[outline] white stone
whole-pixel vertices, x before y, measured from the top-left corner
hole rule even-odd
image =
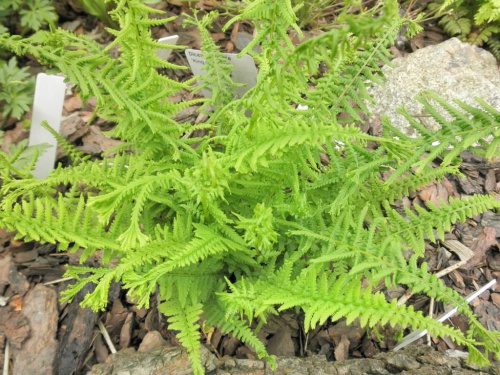
[[[438,124],[427,116],[422,104],[414,99],[421,91],[430,90],[451,104],[457,99],[475,107],[479,107],[474,98],[479,97],[495,108],[500,110],[500,75],[496,61],[493,55],[481,48],[462,42],[455,37],[440,44],[427,47],[419,50],[403,58],[397,58],[392,61],[394,68],[384,67],[384,72],[388,81],[382,86],[376,86],[369,91],[375,99],[376,105],[370,105],[370,109],[375,116],[385,115],[389,117],[391,124],[406,134],[412,136],[417,135],[403,116],[396,113],[397,108],[405,106],[410,114],[416,117],[429,130],[437,129]],[[438,107],[441,114],[446,113]]]

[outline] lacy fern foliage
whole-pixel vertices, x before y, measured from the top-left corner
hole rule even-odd
[[[446,33],[458,37],[463,41],[476,45],[482,46],[486,43],[490,48],[491,52],[500,60],[500,55],[494,45],[499,41],[500,27],[500,2],[497,0],[447,0],[430,3],[429,10],[438,10],[440,18],[439,24],[443,26]]]
[[[421,137],[408,139],[385,120],[383,136],[367,135],[355,125],[364,119],[368,97],[366,86],[383,82],[380,62],[390,63],[388,50],[404,20],[397,19],[397,2],[391,1],[358,15],[342,13],[337,27],[294,48],[286,31],[293,29],[300,33],[291,0],[255,0],[227,25],[246,20],[255,23],[256,39],[245,49],[259,64],[258,84],[241,98],[232,100],[229,68],[206,31],[216,14],[185,20],[201,29],[208,83],[213,99],[174,104],[166,99],[184,89],[192,89],[191,82],[177,83],[159,74],[157,68],[173,69],[180,68],[156,58],[156,50],[164,47],[151,39],[149,27],[169,20],[149,18],[158,12],[135,0],[118,0],[111,15],[120,27],[112,44],[104,49],[89,39],[60,30],[30,39],[4,35],[0,39],[0,46],[20,54],[29,54],[62,72],[79,86],[82,99],[98,97],[97,115],[117,123],[110,135],[123,141],[112,158],[91,161],[73,152],[74,165],[57,169],[42,181],[11,168],[10,159],[4,160],[0,225],[28,240],[60,243],[62,249],[84,249],[82,261],[97,251],[102,251],[102,268],[72,267],[66,274],[76,280],[63,295],[70,302],[88,282],[96,285],[95,291],[85,296],[82,305],[98,310],[105,308],[111,282],[118,281],[141,306],[149,307],[151,295],[158,293],[161,311],[189,353],[196,374],[203,374],[200,356],[200,318],[247,343],[260,356],[273,362],[252,327],[264,325],[269,315],[291,307],[304,310],[306,330],[328,321],[359,319],[367,327],[388,324],[427,330],[435,336],[446,336],[469,349],[472,361],[486,365],[489,352],[500,354],[499,334],[487,331],[477,320],[463,298],[430,273],[422,259],[426,238],[436,242],[457,221],[500,207],[500,203],[490,196],[476,196],[398,213],[393,202],[449,174],[459,175],[460,151],[467,149],[483,157],[498,157],[500,113],[483,102],[480,110],[461,104],[459,110],[427,92],[420,97],[430,115],[443,126],[433,134],[404,112]],[[381,281],[388,287],[402,285],[456,307],[469,318],[471,328],[467,333],[442,325],[407,306],[399,306],[373,290]],[[208,119],[202,124],[179,124],[172,119],[179,110],[203,102]],[[450,115],[443,119],[434,108],[441,105]],[[441,156],[442,164],[432,169],[430,163]],[[482,139],[493,133],[495,141],[488,143]],[[117,45],[119,58],[109,53]],[[262,53],[252,50],[259,43]],[[297,110],[299,104],[309,109]]]

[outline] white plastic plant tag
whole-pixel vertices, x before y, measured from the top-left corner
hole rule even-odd
[[[179,36],[177,35],[173,35],[171,36],[165,37],[158,39],[158,43],[159,42],[166,45],[176,45],[179,38]],[[170,49],[158,49],[157,52],[157,56],[162,59],[167,61],[173,51]]]
[[[66,88],[64,81],[64,77],[51,75],[41,73],[37,75],[34,98],[32,120],[29,141],[29,146],[34,146],[44,144],[52,146],[46,149],[44,153],[39,156],[32,175],[43,180],[53,170],[56,158],[57,144],[57,140],[45,129],[40,124],[45,121],[57,132],[59,132],[61,122],[62,112]]]
[[[243,96],[247,91],[255,86],[257,81],[257,69],[254,61],[252,57],[248,55],[244,55],[238,59],[237,54],[228,53],[224,53],[229,63],[234,66],[231,77],[234,82],[240,84],[245,85],[243,86],[235,88],[235,93],[237,97]],[[189,64],[194,75],[198,75],[202,76],[207,73],[202,69],[206,62],[205,57],[204,59],[201,50],[187,49],[186,54]],[[211,94],[208,90],[203,90],[205,97],[210,98]]]

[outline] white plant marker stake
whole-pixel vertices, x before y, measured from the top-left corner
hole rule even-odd
[[[427,330],[421,331],[418,330],[411,333],[404,338],[393,350],[395,351],[399,350],[403,348],[422,337],[427,334]],[[495,285],[497,281],[495,278],[476,291],[470,294],[465,298],[468,303],[472,302],[476,298],[485,291]],[[436,321],[441,322],[445,321],[452,316],[457,312],[458,308],[455,307],[438,318]]]
[[[9,370],[10,352],[10,345],[8,339],[6,339],[5,346],[4,356],[3,373],[4,375],[8,375],[9,374]]]
[[[41,73],[37,75],[34,98],[32,121],[29,139],[29,146],[44,144],[48,144],[52,146],[39,156],[33,172],[34,176],[40,179],[44,179],[53,170],[55,162],[57,149],[57,140],[45,129],[40,125],[45,120],[55,131],[59,133],[66,87],[64,81],[64,77],[51,75]]]
[[[235,83],[244,84],[245,86],[235,88],[235,93],[238,97],[242,97],[247,91],[256,85],[257,81],[257,69],[254,61],[252,57],[247,54],[237,58],[237,54],[229,53],[222,54],[227,58],[228,62],[233,66],[232,76],[231,77]],[[206,59],[203,58],[202,51],[191,49],[186,49],[186,55],[189,64],[194,75],[204,76],[207,72],[201,68],[206,64]],[[207,90],[203,90],[204,95],[207,99],[212,97],[211,92]]]
[[[176,45],[179,38],[179,36],[177,35],[173,35],[171,36],[165,37],[158,39],[158,42],[168,45]],[[158,49],[157,52],[157,56],[162,59],[167,61],[173,51],[170,49]]]

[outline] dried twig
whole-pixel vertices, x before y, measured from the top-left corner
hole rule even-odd
[[[473,257],[474,255],[474,251],[457,240],[447,240],[443,242],[444,247],[455,253],[459,258],[462,262],[464,260],[466,261]]]
[[[401,306],[407,302],[413,294],[411,290],[407,290],[405,294],[401,297],[400,298],[397,303],[397,306]]]
[[[103,323],[102,323],[100,319],[98,319],[98,326],[102,335],[106,342],[112,354],[115,354],[117,351],[112,342],[108,332],[107,331]]]
[[[67,281],[69,281],[75,279],[72,277],[68,277],[66,278],[62,278],[47,282],[42,285],[48,286],[46,285],[51,285]]]
[[[440,278],[457,269],[461,267],[466,264],[468,260],[462,260],[445,269],[444,269],[434,275],[438,278]]]

